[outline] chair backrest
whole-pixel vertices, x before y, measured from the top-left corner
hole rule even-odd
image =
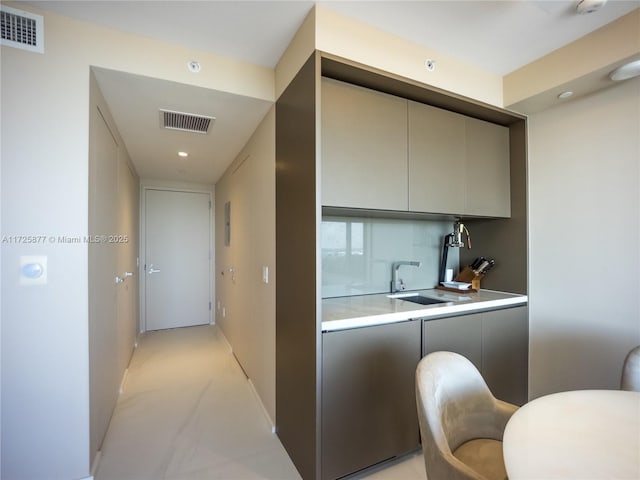
[[[640,344],[629,352],[624,362],[622,374],[621,385],[621,390],[640,392]]]
[[[494,431],[493,424],[495,399],[489,389],[480,373],[470,361],[461,355],[451,352],[435,352],[426,356],[419,362],[416,373],[416,388],[426,415],[430,429],[441,438],[446,440],[449,449],[454,450],[464,442],[474,438],[501,438],[502,431]]]

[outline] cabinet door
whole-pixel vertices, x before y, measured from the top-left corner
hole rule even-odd
[[[436,351],[450,351],[462,355],[471,361],[480,372],[482,365],[482,314],[470,314],[470,315],[451,317],[433,320],[424,320],[423,335],[423,356]]]
[[[528,392],[528,320],[527,307],[519,307],[509,309],[499,310],[483,313],[482,330],[482,342],[483,346],[482,359],[482,372],[484,378],[495,397],[517,405],[522,405],[527,402]]]
[[[465,134],[465,116],[423,104],[410,101],[408,106],[409,110],[408,120],[409,162],[409,211],[455,214],[463,214],[465,206],[465,159],[466,151],[464,142]]]
[[[335,479],[383,461],[409,452],[419,447],[419,431],[415,398],[415,370],[420,357],[420,320],[334,332],[325,332],[322,337],[322,479]]]
[[[466,196],[465,213],[469,215],[504,217],[510,217],[510,172],[509,149],[509,128],[465,116],[466,146]]]
[[[321,144],[322,204],[328,206],[375,209],[408,210],[407,174],[407,100],[372,90],[329,79],[323,77],[321,97]]]

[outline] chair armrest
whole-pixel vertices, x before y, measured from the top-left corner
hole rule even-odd
[[[519,407],[510,403],[497,399],[496,398],[494,403],[495,409],[495,415],[496,425],[500,430],[500,436],[499,440],[502,440],[502,436],[507,423],[512,415],[517,411]]]

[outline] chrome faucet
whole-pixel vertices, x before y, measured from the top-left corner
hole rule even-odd
[[[391,277],[390,292],[394,293],[405,290],[406,287],[402,279],[398,279],[398,270],[400,266],[405,265],[420,267],[422,262],[416,261],[397,261],[392,263],[391,272]]]

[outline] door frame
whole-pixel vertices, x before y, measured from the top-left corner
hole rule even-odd
[[[139,303],[140,311],[140,333],[147,332],[146,317],[146,273],[145,269],[146,261],[146,192],[149,190],[157,190],[179,192],[208,194],[210,203],[209,218],[210,225],[209,240],[209,299],[211,306],[209,313],[209,324],[215,324],[215,310],[214,306],[215,278],[214,271],[215,247],[215,187],[206,185],[167,181],[163,182],[147,180],[142,180],[140,186],[140,245],[138,272],[140,280],[139,291],[140,299]]]

